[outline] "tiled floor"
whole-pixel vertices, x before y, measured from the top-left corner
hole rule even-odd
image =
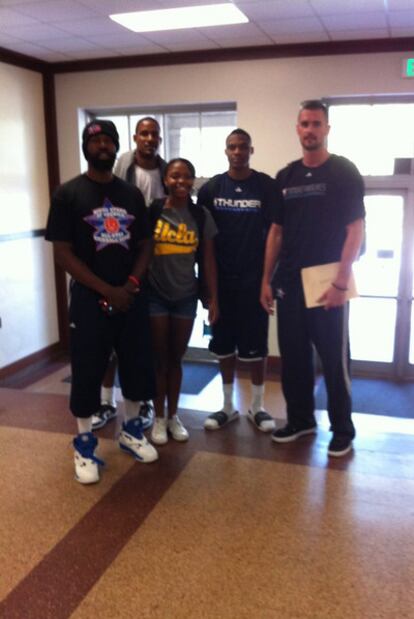
[[[216,377],[198,396],[181,396],[181,415],[191,433],[188,444],[169,443],[159,449],[160,459],[152,465],[139,465],[119,450],[114,439],[115,423],[100,431],[100,453],[107,462],[100,484],[84,488],[73,480],[71,439],[75,424],[67,409],[68,384],[61,381],[70,372],[64,367],[23,390],[0,389],[0,463],[2,474],[0,489],[0,555],[2,559],[0,617],[22,619],[135,617],[154,619],[204,618],[209,619],[414,619],[414,421],[358,414],[354,414],[358,433],[353,454],[331,461],[325,453],[330,434],[325,412],[318,413],[319,434],[285,446],[272,443],[268,435],[258,432],[245,417],[218,432],[205,432],[201,427],[208,412],[220,408],[220,377]],[[279,382],[267,382],[266,407],[282,423],[284,407]],[[238,404],[243,414],[249,406],[249,386],[246,379],[238,379]]]

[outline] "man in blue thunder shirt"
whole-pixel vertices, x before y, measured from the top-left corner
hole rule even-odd
[[[273,208],[276,198],[275,185],[271,178],[250,168],[250,157],[253,152],[250,135],[242,129],[236,129],[227,137],[225,150],[229,163],[229,171],[211,178],[199,191],[198,203],[208,208],[212,214],[218,229],[216,237],[216,254],[218,270],[218,299],[220,311],[219,319],[212,327],[212,338],[209,349],[218,357],[223,383],[224,404],[222,410],[209,415],[203,426],[209,430],[216,430],[239,417],[239,412],[235,409],[233,397],[236,358],[249,365],[252,387],[252,402],[247,416],[260,431],[268,432],[274,429],[275,421],[263,408],[265,366],[267,357],[268,317],[260,304],[260,287],[266,236],[273,217]]]

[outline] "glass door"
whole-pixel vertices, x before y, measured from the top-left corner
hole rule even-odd
[[[366,244],[364,253],[354,266],[354,271],[360,298],[351,301],[350,320],[351,353],[354,371],[366,374],[379,375],[400,379],[414,374],[414,337],[411,333],[410,323],[414,317],[413,300],[413,234],[409,211],[406,207],[406,193],[401,190],[377,190],[367,190],[365,201],[366,211]]]

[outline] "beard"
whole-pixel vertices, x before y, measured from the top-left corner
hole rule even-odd
[[[107,153],[108,157],[106,158],[101,158],[100,155],[93,156],[88,154],[87,159],[89,165],[98,171],[109,171],[113,168],[116,158],[116,154]]]

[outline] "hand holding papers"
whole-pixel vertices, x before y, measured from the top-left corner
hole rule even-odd
[[[337,275],[339,267],[339,262],[325,264],[309,267],[302,269],[301,273],[304,292],[306,307],[309,308],[325,305],[319,299],[334,281]],[[353,274],[351,274],[346,295],[347,300],[357,297],[358,295]]]

